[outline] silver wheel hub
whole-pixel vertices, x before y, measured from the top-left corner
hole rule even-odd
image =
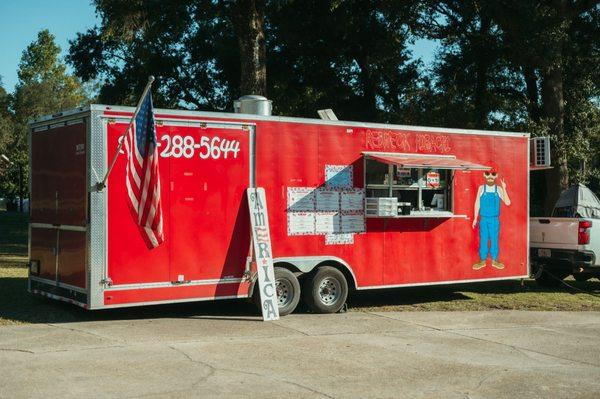
[[[340,283],[336,279],[330,278],[326,278],[321,281],[319,288],[319,297],[322,303],[326,305],[330,305],[336,302],[340,298],[341,292],[341,287]]]
[[[282,308],[289,304],[292,300],[294,295],[293,288],[291,284],[288,280],[281,279],[277,279],[275,283],[276,287],[276,291],[278,302],[278,307]]]

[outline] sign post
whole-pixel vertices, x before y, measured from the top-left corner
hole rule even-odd
[[[261,308],[264,321],[275,320],[279,320],[279,315],[274,272],[271,244],[265,193],[264,188],[248,188],[247,193],[251,223],[254,257],[257,265],[258,281]]]

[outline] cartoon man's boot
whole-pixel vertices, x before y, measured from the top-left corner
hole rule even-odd
[[[493,267],[500,270],[505,268],[505,266],[504,264],[499,262],[495,260],[492,260],[492,267]]]
[[[477,263],[472,266],[473,270],[477,270],[481,269],[486,266],[486,260],[481,260],[481,261]]]

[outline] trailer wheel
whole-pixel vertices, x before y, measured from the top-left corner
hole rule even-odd
[[[279,267],[275,267],[274,269],[276,290],[278,302],[279,315],[284,316],[293,312],[296,308],[299,302],[301,294],[300,284],[294,273],[287,269]],[[258,282],[257,282],[254,290],[252,299],[254,304],[261,310],[260,294],[258,287]]]
[[[275,276],[275,280],[279,311],[280,316],[284,316],[293,312],[296,308],[299,302],[301,295],[301,288],[298,280],[294,273],[287,269],[279,267],[274,267]]]
[[[310,309],[317,313],[336,313],[343,307],[346,301],[348,293],[348,285],[344,275],[339,270],[329,266],[318,267],[315,273],[307,278],[304,283],[303,290],[303,299]]]

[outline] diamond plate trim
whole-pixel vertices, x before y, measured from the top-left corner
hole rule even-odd
[[[104,307],[104,289],[103,282],[106,276],[107,258],[107,199],[108,187],[99,192],[95,189],[95,185],[104,175],[107,169],[106,160],[107,149],[106,140],[106,119],[101,118],[102,111],[90,111],[88,144],[89,152],[89,180],[88,189],[90,193],[90,215],[89,246],[88,285],[89,289],[88,304],[90,309]]]

